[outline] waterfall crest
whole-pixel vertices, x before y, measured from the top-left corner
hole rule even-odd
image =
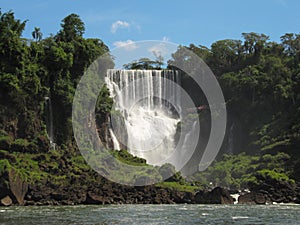
[[[139,157],[145,158],[149,164],[157,165],[161,165],[163,161],[167,159],[174,149],[176,141],[175,136],[178,122],[180,121],[180,89],[174,84],[180,84],[180,79],[178,71],[168,70],[108,70],[105,82],[115,103],[114,110],[118,111],[124,118],[124,123],[122,124],[112,118],[112,129],[110,129],[111,136],[114,143],[114,149],[120,148],[120,143],[127,148],[130,153]],[[126,126],[127,138],[122,138],[122,135],[115,135],[113,127]]]

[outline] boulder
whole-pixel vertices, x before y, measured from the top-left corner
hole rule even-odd
[[[11,192],[12,192],[16,199],[19,205],[24,205],[24,198],[28,190],[28,184],[20,177],[16,171],[12,170],[10,170],[9,173],[9,184]]]
[[[5,206],[11,206],[13,202],[11,198],[8,196],[5,197],[0,200],[0,205]]]
[[[91,192],[88,192],[86,199],[85,204],[109,204],[113,203],[113,199],[111,199],[107,197],[101,196]]]
[[[264,195],[262,193],[250,192],[251,193],[247,193],[239,196],[238,201],[239,204],[266,204],[266,199]]]
[[[218,187],[216,187],[216,188],[209,192],[210,191],[199,191],[195,196],[195,202],[198,204],[232,204],[234,203],[234,199],[230,196],[230,193],[226,190],[222,188]]]

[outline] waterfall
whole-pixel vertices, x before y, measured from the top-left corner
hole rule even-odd
[[[45,97],[45,101],[46,121],[46,126],[47,134],[49,139],[50,145],[51,148],[55,148],[54,136],[53,127],[53,113],[51,99],[50,97]]]
[[[114,150],[120,150],[121,149],[117,138],[116,137],[112,129],[110,128],[109,127],[109,131],[112,139]]]
[[[120,112],[124,119],[124,123],[120,124],[112,118],[112,129],[110,129],[111,136],[114,143],[114,149],[121,144],[126,146],[130,153],[136,156],[146,159],[148,164],[160,165],[163,160],[167,159],[174,149],[177,125],[179,121],[180,101],[180,90],[175,87],[174,83],[180,84],[178,71],[168,70],[108,70],[105,80],[106,84],[115,103],[115,110]],[[113,127],[125,126],[127,133],[127,139],[122,138],[122,135],[115,135]]]

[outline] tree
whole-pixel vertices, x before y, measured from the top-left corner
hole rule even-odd
[[[266,43],[269,39],[269,36],[268,36],[264,34],[259,34],[252,32],[248,33],[242,33],[242,37],[243,36],[245,40],[244,42],[244,46],[246,53],[248,53],[252,54],[252,53],[256,54],[260,53],[262,49]]]
[[[42,39],[42,35],[43,35],[41,31],[40,32],[40,28],[36,27],[35,26],[33,33],[32,31],[32,36],[35,40],[37,42],[41,40]]]
[[[188,49],[195,53],[197,55],[203,60],[207,63],[209,62],[207,61],[211,55],[211,53],[210,49],[205,46],[202,45],[196,46],[194,44],[190,44]]]
[[[287,33],[281,37],[282,44],[285,50],[285,54],[286,52],[287,56],[290,56],[292,61],[293,61],[294,65],[297,65],[300,61],[300,36],[299,34]]]
[[[161,69],[161,67],[163,64],[163,62],[159,60],[161,60],[161,58],[159,58],[156,60],[151,60],[148,58],[141,58],[141,59],[133,61],[133,62],[123,65],[124,68],[127,69],[139,69],[143,70],[152,69]]]
[[[84,34],[85,30],[85,26],[83,21],[80,19],[79,15],[75,14],[70,14],[69,16],[65,17],[62,21],[61,25],[62,29],[59,31],[58,36],[60,38],[64,41],[70,42],[71,41],[80,37]]]
[[[21,37],[23,31],[24,31],[27,20],[26,20],[22,22],[19,20],[15,19],[14,14],[12,11],[7,12],[2,14],[1,9],[0,12],[0,41],[4,36],[4,38],[13,37],[11,36]]]
[[[212,44],[211,49],[212,53],[208,63],[212,68],[216,75],[222,75],[222,74],[230,71],[234,71],[240,67],[240,63],[242,58],[242,45],[241,41],[237,40],[233,40],[227,39],[229,40],[224,40],[218,41]]]
[[[11,11],[2,14],[0,10],[0,67],[0,71],[4,71],[8,73],[16,74],[16,70],[23,66],[21,62],[25,54],[26,48],[24,41],[22,41],[21,36],[24,29],[27,21],[22,22],[14,17],[14,13]]]

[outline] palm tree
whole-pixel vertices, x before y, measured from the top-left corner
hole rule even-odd
[[[35,26],[33,33],[32,31],[32,36],[35,40],[37,42],[41,40],[42,38],[42,31],[41,33],[40,28],[36,27]]]

